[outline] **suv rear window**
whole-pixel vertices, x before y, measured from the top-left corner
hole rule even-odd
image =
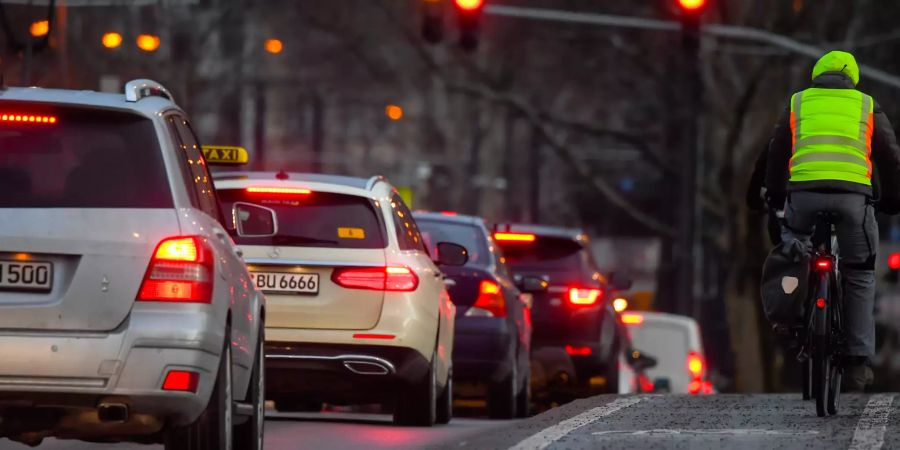
[[[155,130],[151,120],[132,113],[77,107],[46,105],[22,102],[0,101],[0,207],[39,208],[172,208],[173,201]]]
[[[238,201],[252,203],[270,208],[276,211],[278,222],[278,234],[272,237],[250,238],[237,236],[230,220],[226,226],[236,243],[244,245],[255,245],[367,249],[386,248],[385,230],[381,216],[370,199],[361,196],[322,192],[312,192],[308,194],[248,194],[244,189],[218,189],[219,198],[225,215],[229,216],[234,203]]]
[[[538,236],[534,242],[522,242],[500,243],[504,255],[508,263],[513,270],[575,271],[590,270],[591,264],[589,252],[579,243],[571,239]]]
[[[472,225],[431,220],[420,218],[416,218],[423,239],[431,255],[438,255],[436,247],[439,242],[450,242],[464,246],[468,250],[469,256],[466,266],[486,267],[491,258],[487,248],[487,237],[481,228]]]

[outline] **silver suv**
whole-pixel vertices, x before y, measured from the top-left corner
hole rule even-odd
[[[0,366],[0,436],[35,446],[46,437],[107,441],[164,442],[167,449],[261,449],[263,429],[263,358],[265,297],[254,288],[240,254],[222,224],[224,219],[235,217],[245,225],[238,228],[258,236],[274,233],[276,225],[272,210],[242,203],[223,216],[196,137],[183,111],[175,105],[166,89],[151,80],[137,80],[127,83],[124,94],[26,88],[0,89],[0,344],[4,361]]]

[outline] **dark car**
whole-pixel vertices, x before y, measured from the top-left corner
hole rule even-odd
[[[517,280],[536,278],[546,281],[546,288],[533,293],[533,349],[562,349],[570,356],[575,370],[576,380],[570,380],[574,385],[588,389],[601,387],[603,392],[616,393],[618,388],[618,356],[625,342],[617,323],[617,314],[612,303],[614,291],[630,288],[628,280],[615,281],[615,275],[608,278],[601,274],[589,248],[587,235],[580,230],[536,225],[500,224],[495,226],[494,239],[502,249],[508,264]]]
[[[454,379],[459,383],[472,383],[487,382],[487,400],[489,416],[493,418],[523,417],[528,415],[530,403],[530,361],[531,319],[529,309],[515,285],[499,248],[493,241],[490,233],[481,218],[444,213],[429,213],[417,212],[414,216],[429,251],[436,251],[435,244],[439,242],[452,242],[463,246],[469,250],[469,261],[462,267],[440,267],[446,277],[451,298],[456,306],[456,325],[453,364]]]

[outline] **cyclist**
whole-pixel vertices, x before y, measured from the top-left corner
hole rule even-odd
[[[854,57],[847,52],[833,51],[824,55],[813,67],[811,87],[793,95],[776,128],[769,148],[766,175],[767,197],[772,210],[785,208],[785,239],[797,239],[809,245],[818,212],[835,212],[841,217],[836,230],[841,259],[846,317],[844,359],[844,391],[861,391],[873,382],[873,373],[868,363],[875,350],[874,300],[875,296],[874,264],[879,238],[875,216],[872,185],[873,163],[878,169],[883,195],[878,204],[880,211],[896,214],[900,189],[900,150],[890,121],[872,97],[855,89],[859,79],[859,69]]]

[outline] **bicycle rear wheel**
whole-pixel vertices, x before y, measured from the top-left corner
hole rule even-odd
[[[830,363],[830,355],[828,350],[829,340],[829,328],[825,325],[827,322],[828,308],[823,308],[816,311],[815,330],[812,338],[813,342],[813,349],[811,362],[812,366],[813,393],[816,400],[816,411],[818,416],[822,417],[826,415],[827,404],[829,396],[831,370]]]
[[[839,407],[839,403],[842,377],[842,368],[837,365],[831,365],[828,394],[827,411],[831,415],[836,415]]]

